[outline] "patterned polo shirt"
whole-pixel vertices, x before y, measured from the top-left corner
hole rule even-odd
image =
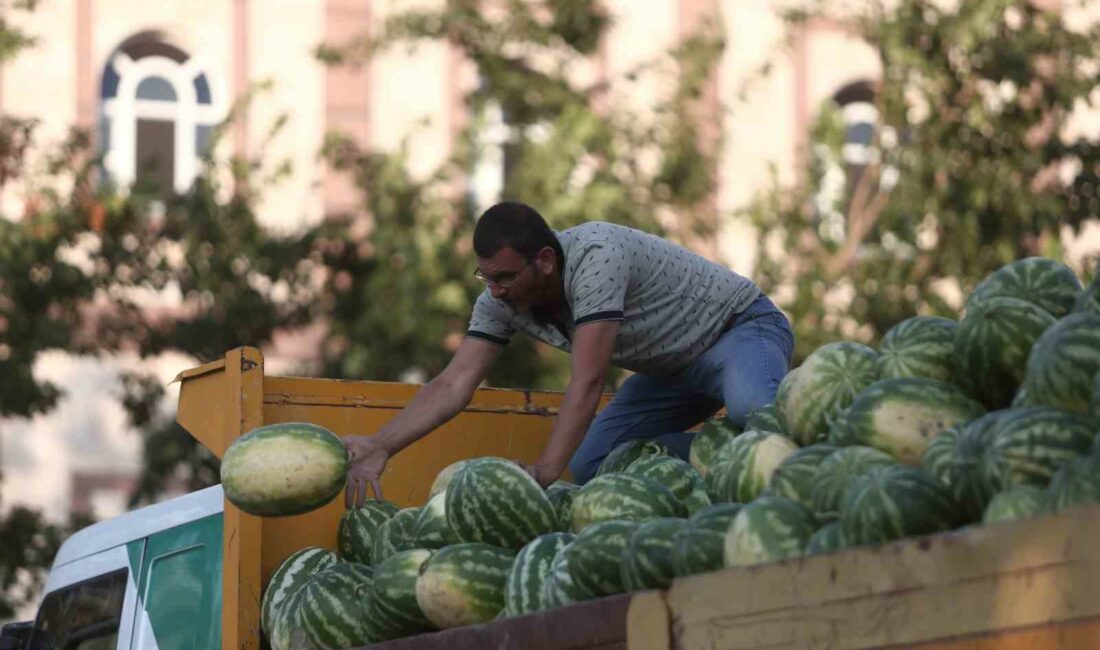
[[[488,288],[477,298],[467,334],[505,345],[518,330],[569,353],[575,328],[588,322],[622,320],[614,345],[612,364],[648,375],[668,375],[683,369],[719,338],[733,315],[745,310],[761,291],[751,280],[667,240],[638,230],[603,222],[590,222],[556,233],[564,253],[563,280],[565,298],[572,316],[563,323],[543,322],[530,313],[517,312],[502,301],[493,298]]]

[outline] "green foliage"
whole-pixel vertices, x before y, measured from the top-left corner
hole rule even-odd
[[[915,314],[955,316],[958,306],[951,293],[965,295],[981,278],[1008,261],[1030,255],[1059,256],[1059,229],[1067,226],[1075,230],[1100,213],[1097,191],[1100,154],[1096,141],[1066,134],[1072,108],[1087,105],[1099,59],[1100,25],[1093,23],[1081,31],[1067,26],[1061,13],[1040,10],[1034,3],[1009,0],[974,0],[949,11],[933,0],[904,0],[894,3],[871,2],[863,13],[847,13],[823,3],[812,3],[787,16],[793,31],[812,16],[822,16],[850,28],[878,52],[885,75],[876,83],[878,118],[874,148],[876,155],[849,192],[837,198],[824,191],[826,171],[843,166],[840,154],[844,126],[834,106],[824,106],[809,138],[813,144],[803,182],[793,189],[775,184],[748,210],[761,231],[761,255],[756,279],[780,300],[795,322],[799,358],[824,342],[841,338],[877,339],[892,325]]]

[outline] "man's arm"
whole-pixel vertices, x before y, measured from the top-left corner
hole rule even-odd
[[[594,416],[602,394],[616,338],[622,321],[615,320],[588,323],[576,328],[572,350],[572,375],[563,399],[551,437],[538,459],[528,470],[541,485],[545,486],[557,479],[564,471],[573,454],[581,442]]]
[[[447,366],[439,375],[423,386],[399,414],[372,436],[353,435],[343,437],[352,457],[346,496],[346,506],[361,505],[365,498],[367,485],[371,485],[376,498],[382,498],[379,478],[389,458],[452,418],[468,404],[477,388],[500,353],[503,346],[474,337],[466,337]]]

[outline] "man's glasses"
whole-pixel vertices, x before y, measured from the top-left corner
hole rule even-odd
[[[508,272],[503,272],[493,277],[488,276],[479,269],[475,270],[474,277],[486,285],[493,284],[506,289],[511,287],[515,282],[519,275],[525,268],[531,264],[531,260],[526,260],[524,264],[516,271]]]

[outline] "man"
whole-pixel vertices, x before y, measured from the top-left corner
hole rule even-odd
[[[666,240],[630,228],[594,221],[559,232],[552,231],[535,209],[520,203],[499,203],[485,212],[476,225],[473,243],[478,260],[477,277],[487,285],[474,307],[467,336],[444,371],[422,388],[404,410],[373,436],[345,436],[352,459],[347,492],[347,504],[363,502],[368,483],[379,497],[379,477],[390,457],[452,418],[463,409],[512,335],[520,331],[571,353],[572,373],[550,438],[539,458],[525,468],[542,486],[554,482],[568,466],[575,481],[582,484],[593,476],[600,462],[614,447],[631,439],[655,439],[686,459],[693,435],[683,432],[726,406],[730,421],[741,427],[751,411],[772,401],[791,360],[794,339],[788,321],[752,281]],[[611,363],[633,371],[605,409],[595,415]]]

